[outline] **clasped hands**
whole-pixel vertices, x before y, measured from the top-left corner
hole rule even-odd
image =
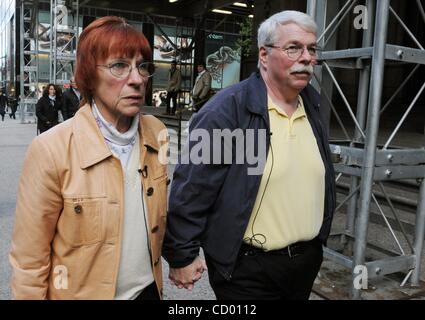
[[[169,273],[169,278],[172,284],[178,287],[179,289],[184,288],[190,291],[193,289],[195,282],[201,279],[203,273],[207,268],[205,261],[198,256],[194,259],[192,263],[185,267],[179,268],[170,268]]]

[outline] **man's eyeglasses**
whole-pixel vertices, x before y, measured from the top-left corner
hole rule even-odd
[[[278,47],[280,46],[270,45],[265,45],[265,47],[267,47],[279,49],[287,53],[288,58],[292,60],[298,60],[303,54],[306,49],[309,53],[311,57],[316,58],[320,50],[319,48],[315,46],[307,47],[292,45],[286,48]]]
[[[96,65],[100,67],[108,68],[112,75],[119,78],[124,78],[128,76],[131,72],[133,68],[132,64],[125,62],[122,61],[118,62],[114,62],[109,64],[103,65]],[[154,63],[150,62],[141,62],[137,67],[137,69],[140,75],[141,76],[145,78],[149,78],[153,76],[155,72],[155,67]]]

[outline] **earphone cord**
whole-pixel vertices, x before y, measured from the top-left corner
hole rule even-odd
[[[259,245],[260,245],[261,249],[266,242],[266,237],[264,234],[258,233],[254,234],[254,225],[256,221],[259,211],[261,207],[264,196],[271,176],[274,164],[274,157],[272,144],[270,141],[271,159],[271,168],[267,178],[265,186],[263,192],[261,196],[259,205],[256,211],[251,228],[252,236],[244,239],[244,242],[248,242],[248,244],[252,246],[254,242]]]

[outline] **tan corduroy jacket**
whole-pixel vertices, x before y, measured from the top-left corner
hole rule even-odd
[[[84,105],[73,118],[36,137],[28,148],[20,181],[16,212],[16,218],[10,255],[10,260],[13,270],[11,285],[13,295],[17,299],[113,299],[115,295],[121,247],[124,209],[123,172],[120,160],[113,156],[104,139],[96,123],[89,105]],[[141,180],[148,213],[148,229],[151,252],[152,268],[159,292],[162,293],[161,251],[166,224],[167,192],[167,166],[159,161],[159,156],[166,157],[167,142],[165,126],[153,116],[141,115],[139,127],[140,145]],[[163,137],[157,137],[162,130]]]

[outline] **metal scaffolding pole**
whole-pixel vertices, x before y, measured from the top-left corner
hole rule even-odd
[[[323,50],[334,50],[336,47],[336,42],[334,37],[331,42],[325,35],[327,31],[326,24],[327,20],[333,19],[330,25],[334,24],[334,16],[340,15],[336,10],[334,13],[334,7],[330,6],[328,0],[307,0],[307,13],[313,17],[317,25],[317,33],[318,37],[317,46]],[[323,72],[323,66],[319,64],[315,66],[314,71],[315,76],[311,83],[314,88],[320,93],[325,91],[330,96],[332,96],[333,88],[332,80],[329,74]],[[320,102],[325,121],[325,126],[329,127],[329,125],[332,109],[332,103],[323,97]]]
[[[307,13],[314,18],[317,24],[318,28],[317,33],[321,34],[324,32],[326,24],[326,14],[327,0],[309,0],[307,4]],[[314,88],[319,92],[321,91],[320,83],[318,83],[322,81],[322,67],[318,65],[315,68],[315,74],[318,80],[313,79],[312,83]],[[325,39],[323,39],[316,44],[322,48],[324,44]]]
[[[363,68],[360,72],[359,82],[358,101],[356,117],[362,130],[364,131],[366,120],[367,106],[370,82],[370,64],[365,63]],[[373,30],[372,26],[374,25],[373,19],[375,12],[375,2],[372,0],[366,0],[366,7],[368,11],[369,28],[363,31],[363,47],[371,47],[373,43]],[[358,193],[356,192],[351,199],[348,205],[347,212],[347,217],[346,230],[350,235],[354,234],[355,217],[357,209]],[[352,175],[350,188],[350,192],[357,189],[359,184],[359,178]],[[356,128],[354,135],[354,142],[364,142],[361,131]],[[350,146],[354,146],[353,142]]]
[[[21,124],[25,123],[25,114],[24,93],[24,38],[23,40],[24,34],[24,0],[22,0],[20,4],[20,28],[21,34],[20,32],[21,37],[20,44],[20,98],[20,108]]]
[[[356,236],[354,248],[353,267],[364,265],[365,261],[365,255],[369,217],[369,213],[374,177],[375,160],[378,134],[383,84],[384,79],[385,53],[386,48],[388,25],[390,0],[380,0],[377,5],[376,18],[376,24],[374,38],[374,43],[371,72],[371,78],[367,130],[367,136],[365,146],[365,151],[364,168],[361,178],[360,201],[359,211],[355,231]],[[352,296],[355,300],[360,298],[360,289],[353,287],[352,288]],[[353,269],[353,284],[357,275]]]
[[[36,28],[38,21],[38,0],[21,0],[19,10],[20,22],[19,26],[20,38],[20,77],[20,109],[21,123],[25,123],[29,121],[28,117],[35,115],[35,106],[37,102],[38,77],[39,73],[38,52],[37,28]]]
[[[416,224],[414,248],[415,260],[415,267],[413,271],[411,282],[411,286],[418,286],[420,281],[421,261],[421,256],[424,242],[425,230],[425,179],[422,179],[419,196],[419,202],[416,215]]]
[[[55,83],[55,82],[54,76],[56,72],[55,65],[56,67],[55,58],[56,54],[55,45],[56,40],[55,38],[56,36],[54,31],[55,18],[55,14],[56,0],[51,0],[50,7],[50,51],[49,58],[50,62],[49,69],[49,82],[51,83]]]
[[[317,0],[309,0],[307,3],[307,14],[315,18],[317,17],[315,17],[317,10]]]

